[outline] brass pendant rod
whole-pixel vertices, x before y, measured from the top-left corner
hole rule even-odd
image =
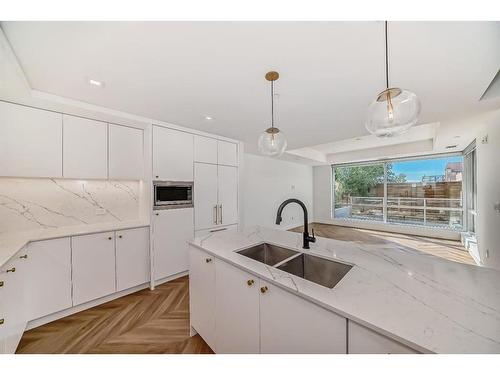
[[[271,124],[271,128],[274,128],[274,81],[271,81],[271,117],[272,121]]]
[[[388,23],[389,22],[385,21],[385,58],[386,78],[386,89],[390,88],[389,87],[389,81],[388,56]]]

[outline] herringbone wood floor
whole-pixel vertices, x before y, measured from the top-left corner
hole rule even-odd
[[[17,353],[169,353],[212,353],[212,351],[199,335],[189,338],[189,311],[188,276],[162,284],[152,291],[148,289],[123,297],[25,332],[18,347]]]

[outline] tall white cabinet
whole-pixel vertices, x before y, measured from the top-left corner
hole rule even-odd
[[[155,211],[153,218],[153,247],[154,261],[153,265],[154,273],[154,279],[157,280],[178,274],[189,269],[188,241],[192,239],[194,235],[193,218],[193,208],[181,208],[183,209],[159,210]]]

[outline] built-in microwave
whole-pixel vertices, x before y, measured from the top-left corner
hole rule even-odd
[[[154,193],[154,209],[163,209],[178,208],[193,207],[193,182],[163,181],[153,181]]]

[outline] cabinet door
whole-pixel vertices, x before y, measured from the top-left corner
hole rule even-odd
[[[71,255],[70,238],[61,238],[52,240],[29,243],[26,254],[27,282],[28,320],[32,320],[72,307],[71,284]]]
[[[216,346],[218,354],[225,353],[235,353],[250,354],[259,353],[259,301],[258,278],[223,261],[216,259]]]
[[[209,163],[213,164],[217,164],[217,159],[218,147],[216,139],[200,136],[194,136],[194,161],[197,162]]]
[[[140,228],[125,230],[116,232],[116,277],[117,291],[121,291],[144,283],[149,282],[151,273],[150,270],[149,245],[149,227]]]
[[[189,251],[187,241],[191,240],[194,236],[193,217],[193,208],[184,208],[182,209],[161,210],[155,211],[153,229],[154,273],[154,278],[157,280],[189,270]]]
[[[260,293],[260,319],[261,353],[287,353],[291,354],[310,353],[315,353],[319,354],[330,353],[346,354],[346,319],[335,314],[287,291],[261,280],[260,287],[268,289]]]
[[[198,249],[190,246],[189,281],[190,311],[190,324],[200,335],[209,346],[215,351],[215,258]]]
[[[0,346],[1,344],[0,352],[14,353],[25,329],[27,324],[26,309],[26,284],[25,282],[27,275],[24,259],[20,259],[17,255],[10,261],[0,269]]]
[[[238,161],[237,144],[230,142],[222,141],[218,140],[218,164],[221,165],[238,166]]]
[[[218,191],[219,213],[219,224],[226,225],[238,223],[238,168],[227,166],[218,166]]]
[[[62,177],[62,115],[56,113],[3,102],[0,102],[0,176],[39,177]]]
[[[72,267],[73,289],[73,305],[75,306],[110,294],[116,291],[115,282],[115,257],[114,232],[102,233],[72,237]]]
[[[193,196],[195,211],[195,229],[204,229],[213,227],[217,225],[217,165],[197,163],[195,163],[194,170],[194,187]]]
[[[193,135],[185,132],[165,128],[157,126],[153,126],[153,179],[169,180],[176,181],[193,181]]]
[[[406,346],[384,336],[349,320],[348,325],[348,354],[415,354],[418,352]]]
[[[143,130],[117,125],[109,124],[109,179],[132,179],[134,180],[143,179],[144,152],[143,151]]]
[[[65,178],[98,178],[107,179],[107,124],[102,122],[77,117],[68,115],[63,115],[63,165],[64,169],[63,174]]]

